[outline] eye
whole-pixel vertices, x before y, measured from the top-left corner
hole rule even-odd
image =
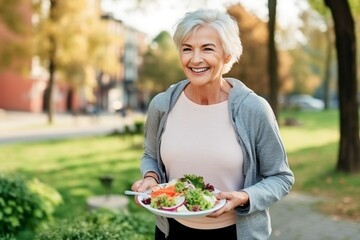
[[[207,47],[203,49],[205,50],[204,51],[208,52],[213,51],[215,50],[212,48]]]
[[[191,51],[191,48],[185,47],[183,49],[182,47],[182,52],[187,52]]]

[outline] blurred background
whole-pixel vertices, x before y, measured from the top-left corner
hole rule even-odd
[[[108,175],[116,176],[112,193],[120,195],[140,175],[138,166],[142,151],[143,118],[152,97],[185,77],[181,68],[177,50],[171,39],[175,24],[185,13],[203,7],[225,10],[238,21],[244,52],[239,61],[226,76],[238,78],[270,103],[279,122],[280,128],[289,156],[289,163],[294,171],[296,180],[294,191],[323,199],[316,209],[332,217],[330,223],[314,218],[315,223],[301,220],[316,211],[281,204],[281,211],[274,219],[274,239],[337,239],[352,239],[359,234],[360,210],[360,172],[359,111],[360,31],[360,0],[181,0],[0,0],[0,143],[7,143],[11,135],[14,142],[24,140],[21,135],[27,134],[27,139],[36,143],[0,145],[0,235],[0,239],[14,240],[2,236],[2,232],[21,232],[18,239],[28,239],[35,234],[35,228],[22,222],[36,217],[11,217],[16,213],[4,207],[5,193],[12,199],[13,182],[2,176],[1,172],[24,174],[33,178],[38,178],[58,190],[65,203],[58,209],[49,206],[50,198],[39,205],[58,219],[69,219],[85,214],[87,198],[103,194],[104,189],[98,184],[98,178],[107,179]],[[130,239],[152,239],[151,221],[146,223],[150,216],[145,213],[145,217],[116,220],[113,226],[107,217],[97,216],[92,219],[80,220],[77,231],[93,231],[93,239],[100,231],[107,240],[115,239],[119,228]],[[90,132],[96,129],[109,134],[109,128],[115,131],[107,137],[53,142],[43,137],[35,137],[35,130],[52,130],[38,124],[44,119],[37,116],[45,117],[47,125],[54,126],[58,117],[86,117],[87,126],[83,131]],[[61,231],[45,227],[46,235],[35,239],[56,239],[54,233],[67,235],[74,224],[70,222]],[[331,225],[338,219],[351,220],[343,227]],[[142,212],[131,201],[128,208],[131,213]],[[80,119],[69,131],[82,130]],[[91,225],[106,221],[110,228]],[[31,125],[14,124],[28,119],[32,120]],[[302,195],[294,202],[297,206],[304,203]],[[65,128],[60,128],[57,133],[51,131],[48,136],[63,133]],[[49,190],[45,195],[55,197],[56,204],[59,198]],[[117,118],[95,118],[94,116],[114,116]],[[134,233],[149,236],[145,238],[139,237]],[[19,186],[20,196],[26,197]],[[89,229],[82,227],[85,220]],[[133,224],[129,232],[128,221]],[[133,118],[131,113],[141,113]],[[39,190],[44,187],[36,183]],[[309,224],[303,228],[300,224]],[[145,223],[148,228],[141,228]]]
[[[240,61],[228,75],[238,78],[261,95],[270,99],[272,94],[269,71],[269,34],[268,27],[269,13],[268,2],[263,0],[253,1],[217,1],[213,0],[193,1],[172,1],[156,0],[152,1],[90,0],[68,1],[24,0],[2,1],[0,7],[0,108],[4,110],[36,112],[68,112],[76,114],[98,111],[115,112],[123,108],[135,108],[143,111],[154,94],[165,89],[172,83],[184,78],[178,59],[177,52],[171,40],[173,28],[179,18],[186,12],[201,7],[218,8],[228,12],[238,20],[244,48],[244,53]],[[277,60],[276,81],[277,100],[281,107],[296,107],[315,110],[338,107],[337,64],[335,47],[334,26],[330,12],[322,1],[292,0],[278,0],[276,8],[276,30],[273,37],[276,45]],[[355,22],[359,20],[358,2],[349,0]],[[358,23],[354,30],[358,35],[359,29]],[[355,58],[359,59],[358,51]]]

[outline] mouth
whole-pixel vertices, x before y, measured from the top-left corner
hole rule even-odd
[[[198,73],[202,73],[208,70],[210,68],[206,67],[198,68],[194,68],[190,67],[189,69],[193,72]]]

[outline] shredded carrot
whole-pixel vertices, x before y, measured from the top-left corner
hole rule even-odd
[[[180,194],[176,192],[175,187],[174,185],[169,185],[171,186],[166,186],[165,188],[161,188],[155,191],[150,194],[152,198],[153,197],[156,197],[162,194],[164,194],[168,196],[169,197],[174,197]]]

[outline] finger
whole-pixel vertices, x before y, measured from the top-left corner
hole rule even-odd
[[[215,195],[217,198],[218,199],[230,199],[232,196],[232,194],[228,192],[220,192]]]
[[[148,179],[150,178],[146,178],[141,180],[137,189],[138,192],[143,192],[149,189],[153,186],[153,184],[151,180]]]
[[[138,188],[137,189],[138,192],[142,192],[146,191],[149,187],[149,185],[146,179],[142,179],[139,184]]]
[[[212,218],[216,218],[222,215],[224,212],[223,208],[222,208],[206,216]]]
[[[136,183],[135,181],[131,188],[131,190],[136,191],[140,191],[138,190],[142,182],[142,179],[139,179],[141,180],[137,180]]]

